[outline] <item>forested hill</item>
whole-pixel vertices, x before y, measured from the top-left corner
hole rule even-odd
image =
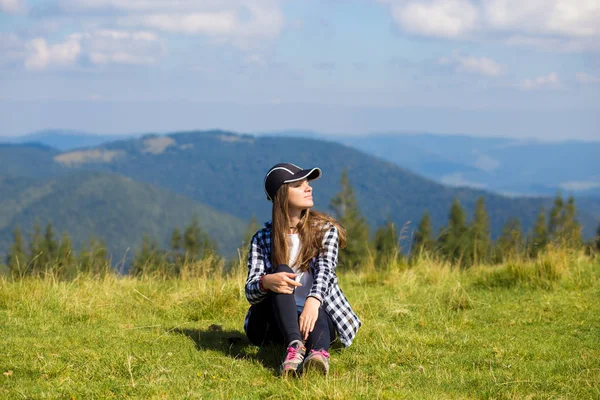
[[[0,176],[7,176],[24,177],[42,179],[55,177],[61,174],[70,172],[61,164],[54,161],[54,157],[61,152],[44,144],[0,144]]]
[[[115,264],[126,255],[131,256],[142,240],[144,233],[163,246],[167,244],[172,230],[177,226],[180,230],[188,224],[194,215],[199,219],[202,230],[207,231],[217,243],[219,252],[230,255],[235,253],[247,224],[240,219],[176,194],[114,173],[77,171],[49,179],[43,180],[21,177],[16,178],[0,177],[0,256],[8,250],[11,242],[13,229],[18,226],[29,236],[37,220],[43,229],[50,222],[57,236],[64,232],[68,233],[74,246],[78,248],[89,242],[91,235],[103,239]]]
[[[452,199],[456,196],[471,216],[477,197],[484,196],[494,235],[498,235],[503,224],[512,216],[520,219],[525,230],[531,228],[542,205],[549,209],[552,200],[548,198],[511,198],[478,190],[447,187],[417,175],[395,165],[341,144],[322,140],[279,137],[257,137],[220,131],[176,133],[164,136],[149,135],[141,138],[111,142],[94,148],[77,150],[55,154],[48,165],[48,170],[58,168],[59,172],[83,170],[110,171],[184,196],[247,221],[254,214],[261,220],[270,219],[270,205],[262,189],[264,173],[275,163],[286,161],[305,167],[319,166],[324,172],[323,177],[314,183],[316,208],[327,211],[329,201],[339,189],[339,179],[344,168],[348,169],[351,183],[354,187],[361,210],[373,227],[382,224],[389,216],[399,227],[409,223],[414,228],[426,209],[430,211],[435,228],[445,224]],[[584,224],[584,235],[591,238],[598,218],[597,216],[580,209],[579,219]]]

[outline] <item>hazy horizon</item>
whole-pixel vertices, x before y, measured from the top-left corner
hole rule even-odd
[[[277,132],[298,131],[321,134],[329,136],[385,134],[432,134],[470,136],[485,138],[507,138],[527,140],[556,141],[573,140],[600,141],[600,135],[595,128],[595,120],[599,118],[593,111],[567,110],[560,112],[489,110],[450,110],[431,108],[392,108],[327,106],[306,104],[294,105],[283,104],[265,105],[216,104],[186,101],[170,103],[148,102],[93,102],[89,104],[74,102],[0,102],[2,119],[0,137],[16,137],[49,130],[60,130],[84,132],[90,134],[115,136],[184,131],[218,129],[240,133],[261,134]],[[489,119],[501,120],[493,127],[488,126]],[[322,123],[310,123],[316,119]]]

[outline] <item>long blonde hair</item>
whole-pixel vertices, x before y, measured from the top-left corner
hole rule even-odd
[[[323,250],[323,239],[327,230],[322,227],[327,223],[331,223],[338,229],[338,247],[343,248],[346,244],[346,231],[334,218],[326,214],[308,209],[304,209],[301,214],[300,220],[296,227],[300,238],[301,248],[294,264],[299,266],[301,271],[306,271],[312,258],[318,256]],[[282,184],[273,198],[272,215],[271,248],[271,262],[273,266],[277,266],[281,264],[289,264],[289,246],[287,240],[287,235],[290,223],[288,212],[288,194],[289,184]]]

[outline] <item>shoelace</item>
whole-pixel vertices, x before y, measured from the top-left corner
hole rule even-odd
[[[326,358],[328,359],[330,358],[330,354],[325,350],[324,349],[317,351],[311,349],[311,354],[315,353],[320,354]]]
[[[295,347],[291,346],[287,348],[287,350],[286,361],[295,359],[299,356],[298,351],[299,350]]]

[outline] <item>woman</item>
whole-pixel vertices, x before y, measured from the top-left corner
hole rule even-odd
[[[315,369],[327,375],[329,368],[329,346],[337,335],[346,347],[350,346],[361,323],[339,287],[335,270],[339,247],[345,247],[345,231],[332,217],[309,209],[313,208],[312,189],[309,182],[322,176],[319,167],[306,170],[292,164],[277,164],[271,168],[265,176],[264,185],[268,200],[272,201],[272,220],[254,235],[249,246],[248,265],[248,275],[245,287],[246,296],[251,305],[245,320],[244,329],[251,342],[259,346],[272,343],[285,344],[287,351],[281,367],[282,376],[297,375],[302,370]]]

